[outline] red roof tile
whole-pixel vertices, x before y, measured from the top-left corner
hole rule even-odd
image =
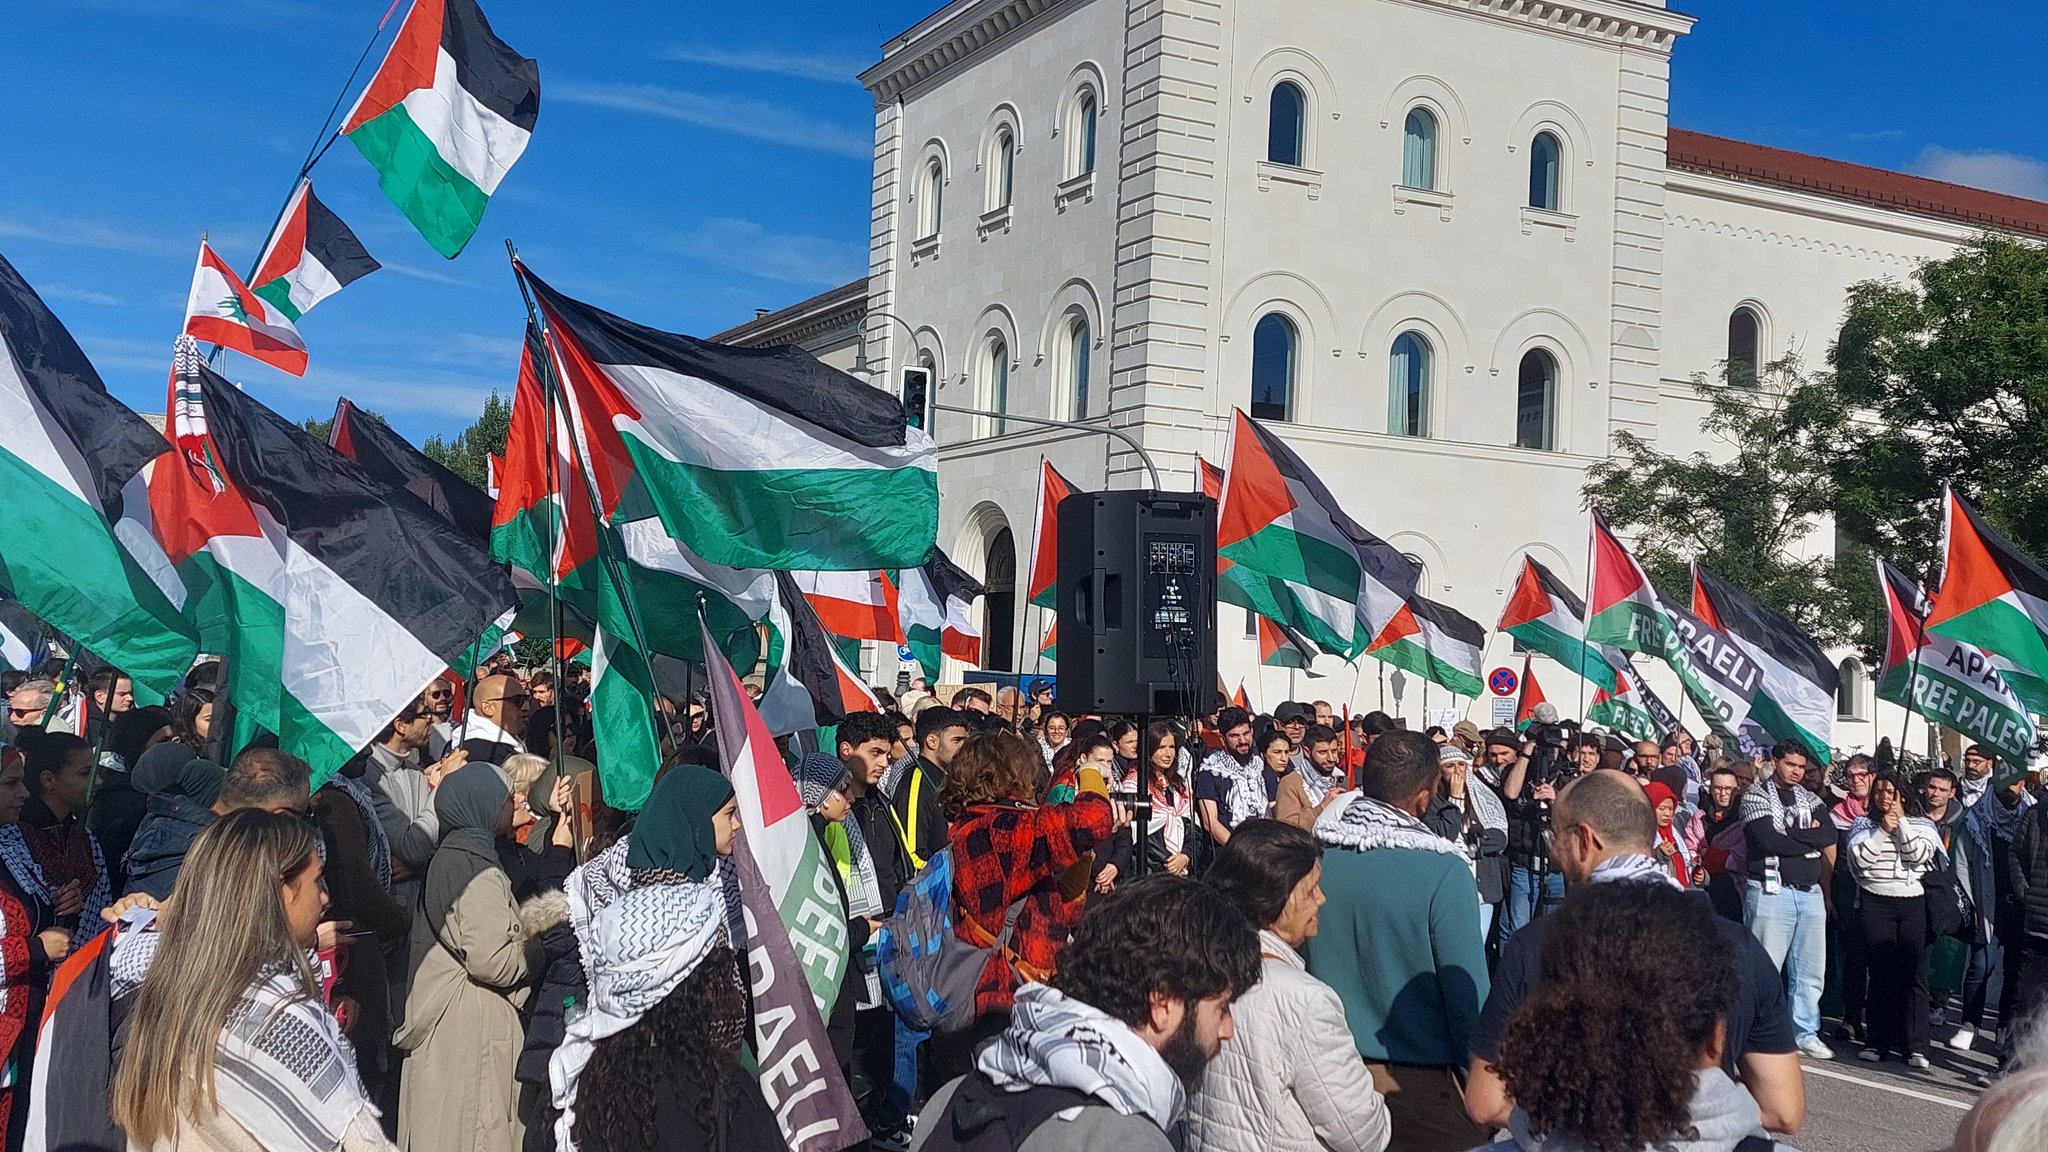
[[[1675,128],[1667,134],[1667,167],[1807,192],[1981,227],[2048,237],[2048,203],[1876,168]]]

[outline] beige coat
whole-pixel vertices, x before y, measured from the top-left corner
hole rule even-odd
[[[461,961],[438,941],[428,950],[415,974],[394,1043],[406,1052],[398,1113],[399,1147],[407,1152],[518,1152],[524,1132],[517,1114],[515,1064],[523,1043],[520,1009],[529,993],[529,975],[540,961],[522,930],[506,873],[494,868],[478,874],[454,904],[445,923],[445,940],[465,954]]]

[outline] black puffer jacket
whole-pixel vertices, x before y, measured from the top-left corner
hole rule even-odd
[[[2048,942],[2048,814],[2048,804],[2037,803],[2022,817],[2006,857],[2006,873],[2007,889],[2015,898],[2026,935]]]

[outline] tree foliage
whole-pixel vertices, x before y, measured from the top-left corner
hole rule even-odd
[[[486,400],[480,418],[450,440],[439,435],[429,437],[422,447],[423,453],[481,489],[488,490],[488,458],[492,455],[502,455],[507,442],[511,420],[511,405],[495,388]]]

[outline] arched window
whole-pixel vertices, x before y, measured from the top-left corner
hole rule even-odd
[[[1727,379],[1729,384],[1745,387],[1755,387],[1758,382],[1760,366],[1760,322],[1756,312],[1748,307],[1741,307],[1731,312],[1728,323],[1727,354]]]
[[[1077,312],[1069,316],[1066,333],[1065,381],[1066,393],[1072,398],[1069,419],[1080,420],[1089,417],[1089,380],[1091,344],[1092,337],[1087,317]]]
[[[1838,666],[1838,686],[1836,692],[1836,704],[1838,719],[1863,719],[1862,704],[1865,676],[1862,664],[1853,656],[1842,660]]]
[[[1009,386],[1010,356],[1006,341],[1001,335],[991,335],[987,345],[985,375],[987,386],[985,397],[986,410],[998,413],[1007,413]],[[997,418],[993,422],[992,435],[1002,435],[1006,430],[1006,422]]]
[[[1294,81],[1283,81],[1274,86],[1270,95],[1268,148],[1266,158],[1270,163],[1296,167],[1304,166],[1307,100],[1303,89]]]
[[[1390,358],[1388,431],[1393,434],[1420,437],[1429,436],[1429,389],[1432,365],[1430,344],[1419,334],[1411,331],[1402,333],[1393,343]]]
[[[1562,145],[1556,134],[1547,131],[1536,134],[1531,144],[1530,161],[1529,207],[1554,211],[1561,210]]]
[[[1293,321],[1279,313],[1268,313],[1258,321],[1253,334],[1251,414],[1255,418],[1282,421],[1290,420],[1292,394],[1295,386],[1298,334]]]
[[[1002,527],[991,540],[985,556],[983,601],[985,614],[982,643],[982,669],[1010,671],[1013,666],[1016,596],[1016,548],[1013,534],[1008,527]]]
[[[926,372],[927,386],[927,403],[937,399],[937,391],[940,385],[935,357],[930,351],[921,351],[918,355],[918,365]],[[927,410],[924,416],[924,430],[936,441],[938,412]]]
[[[934,157],[927,163],[921,188],[918,223],[920,239],[939,235],[942,219],[942,202],[944,179],[944,166],[940,158]]]
[[[1404,130],[1402,184],[1409,188],[1432,189],[1437,188],[1436,157],[1438,122],[1436,117],[1428,108],[1416,107],[1407,114]]]
[[[1082,95],[1077,105],[1075,135],[1076,156],[1075,175],[1079,176],[1095,171],[1098,122],[1098,102],[1092,91]]]
[[[1014,178],[1015,141],[1012,132],[1006,127],[998,130],[991,166],[989,185],[989,209],[994,210],[1010,206],[1012,202]]]
[[[1556,360],[1547,350],[1535,349],[1527,353],[1521,361],[1518,377],[1516,417],[1516,445],[1523,448],[1550,450],[1554,447],[1554,413],[1558,372]]]

